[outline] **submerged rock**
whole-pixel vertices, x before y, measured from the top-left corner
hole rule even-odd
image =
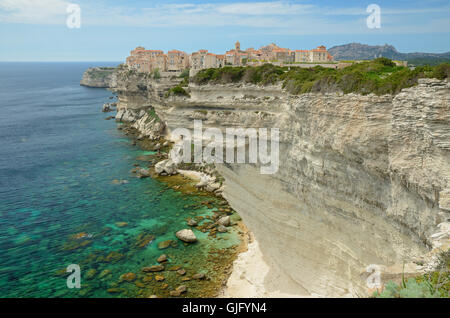
[[[182,276],[186,274],[186,270],[184,269],[179,269],[178,271],[177,269],[177,274],[181,275]]]
[[[152,265],[154,266],[146,267],[142,268],[142,271],[145,272],[156,272],[163,271],[165,267],[162,265]]]
[[[162,256],[161,254],[157,260],[157,262],[162,263],[162,262],[166,262],[168,259],[166,254],[162,254]]]
[[[160,282],[165,280],[165,277],[161,275],[156,275],[155,278],[156,281]]]
[[[170,296],[178,297],[179,296],[183,293],[187,291],[187,287],[185,285],[181,285],[174,290],[175,291],[170,291]]]
[[[126,273],[122,275],[121,275],[119,280],[122,282],[123,281],[131,282],[135,280],[136,278],[136,274],[131,272],[127,273]]]
[[[192,230],[188,229],[184,229],[177,232],[176,233],[176,237],[182,241],[189,243],[196,242],[197,240],[196,236],[195,235]]]
[[[192,279],[198,280],[202,280],[206,278],[206,275],[202,273],[199,273],[194,275],[193,274]]]
[[[141,168],[136,171],[136,176],[139,178],[146,178],[150,176],[150,170],[148,169]]]
[[[105,261],[106,262],[112,262],[114,263],[120,260],[125,256],[119,252],[113,251],[106,256]]]
[[[227,228],[225,226],[221,225],[220,224],[217,228],[217,231],[221,233],[223,233],[227,232]]]
[[[175,242],[172,240],[165,240],[167,241],[162,241],[158,243],[158,249],[165,249],[171,246],[173,247],[176,246],[176,242]]]
[[[122,292],[122,289],[116,288],[111,288],[107,289],[107,292],[112,293],[118,293]]]
[[[190,219],[187,221],[187,225],[192,226],[193,226],[193,227],[198,225],[197,221],[193,220],[195,219]]]
[[[91,279],[96,275],[97,271],[96,269],[91,269],[89,270],[88,270],[85,277],[87,278],[85,279]]]
[[[111,272],[111,270],[107,269],[103,270],[99,275],[99,278],[102,278],[110,274]]]

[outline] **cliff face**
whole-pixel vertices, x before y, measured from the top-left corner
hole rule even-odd
[[[104,88],[109,88],[115,86],[115,76],[116,68],[106,67],[93,67],[95,68],[90,68],[84,72],[83,76],[80,82],[80,85],[89,87]]]
[[[217,167],[226,180],[224,195],[255,236],[265,260],[271,267],[267,279],[269,289],[295,294],[299,293],[328,296],[367,296],[365,267],[371,264],[388,266],[421,260],[431,248],[443,245],[448,248],[448,233],[441,229],[449,229],[450,210],[450,83],[436,80],[421,80],[418,86],[404,90],[396,96],[318,94],[288,95],[280,86],[222,85],[189,86],[190,97],[164,97],[163,91],[170,83],[134,77],[117,80],[119,119],[125,118],[143,131],[154,131],[155,123],[143,109],[152,107],[165,124],[167,137],[176,128],[193,128],[193,119],[203,119],[203,127],[280,128],[280,163],[278,173],[271,175],[262,175],[258,166],[253,164],[224,164]]]

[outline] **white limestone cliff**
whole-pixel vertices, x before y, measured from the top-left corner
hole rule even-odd
[[[418,86],[402,90],[398,95],[315,94],[290,95],[279,86],[262,87],[244,84],[189,86],[190,97],[164,97],[162,93],[165,84],[129,79],[117,82],[119,113],[128,112],[131,118],[151,106],[165,125],[164,132],[169,139],[173,130],[177,128],[193,129],[193,119],[203,119],[203,127],[280,128],[280,163],[278,173],[271,175],[262,175],[257,164],[219,164],[217,168],[225,180],[223,195],[242,218],[247,227],[253,232],[263,258],[269,268],[263,280],[269,293],[332,296],[367,296],[366,267],[372,263],[393,269],[404,263],[414,267],[414,262],[429,262],[431,248],[449,248],[450,194],[450,84],[446,81],[421,79]],[[419,265],[412,272],[422,270]]]

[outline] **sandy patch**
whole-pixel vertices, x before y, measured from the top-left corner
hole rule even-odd
[[[270,270],[269,266],[265,261],[262,253],[259,247],[258,243],[250,232],[248,232],[249,238],[249,242],[247,245],[247,250],[239,254],[233,265],[233,269],[231,274],[224,289],[219,297],[224,298],[294,298],[311,297],[310,295],[290,294],[277,291],[267,291],[267,284],[271,285],[275,282],[268,281],[268,274]]]

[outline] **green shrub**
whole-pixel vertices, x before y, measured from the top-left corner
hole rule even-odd
[[[185,89],[179,85],[178,85],[169,89],[169,90],[166,95],[167,96],[173,95],[180,96],[189,96],[189,95]]]
[[[292,94],[299,94],[313,92],[341,91],[345,93],[374,94],[380,95],[387,94],[396,94],[402,89],[416,85],[418,78],[434,78],[443,79],[448,78],[450,71],[450,63],[444,63],[437,66],[420,66],[413,70],[403,66],[396,66],[394,62],[386,58],[378,58],[371,61],[356,63],[342,69],[327,68],[316,66],[312,68],[290,67],[283,67],[267,64],[255,67],[234,67],[226,66],[222,68],[214,68],[202,70],[193,77],[192,81],[199,85],[210,83],[217,83],[222,84],[238,82],[251,83],[261,85],[267,85],[282,82],[284,88]]]
[[[153,107],[151,108],[146,112],[149,114],[150,118],[155,119],[157,119],[155,120],[159,122],[162,120],[159,117],[156,113],[154,108]]]
[[[441,297],[440,292],[434,288],[432,284],[427,280],[418,281],[414,278],[410,278],[401,286],[396,284],[393,282],[388,282],[385,287],[381,293],[374,292],[374,297],[379,298],[436,298]]]
[[[450,73],[450,63],[443,63],[439,65],[438,65],[435,67],[433,69],[431,77],[432,77],[443,80],[444,79],[449,77]]]
[[[385,57],[380,57],[373,60],[373,61],[377,63],[384,64],[382,65],[393,67],[397,65],[391,60]]]
[[[406,282],[404,278],[401,284],[399,285],[391,281],[387,283],[382,291],[373,293],[373,297],[382,298],[434,298],[439,297],[446,298],[450,298],[450,250],[441,252],[438,256],[439,263],[434,271],[425,274],[417,277],[409,278]]]
[[[153,72],[153,78],[156,79],[160,79],[161,77],[160,73],[158,68],[156,68]]]
[[[186,70],[183,70],[181,74],[178,76],[181,78],[189,78],[189,74],[190,70],[188,69],[184,69]]]

